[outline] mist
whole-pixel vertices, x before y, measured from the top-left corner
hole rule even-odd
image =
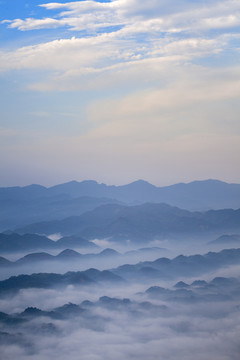
[[[22,212],[25,218],[21,228],[18,223],[0,235],[0,353],[4,360],[20,359],[43,360],[47,359],[92,360],[132,359],[153,360],[163,359],[174,360],[192,360],[193,354],[196,360],[239,360],[240,347],[239,343],[240,259],[239,210],[228,209],[203,211],[192,211],[161,203],[141,203],[145,198],[155,200],[155,196],[160,190],[148,183],[141,181],[118,188],[87,181],[82,183],[72,182],[47,189],[40,186],[2,190],[2,196],[14,200],[17,191],[20,203],[34,204]],[[229,189],[232,198],[236,199],[238,187],[207,180],[206,184],[196,183],[176,186],[171,190],[176,196],[180,188],[182,203],[188,195],[188,203],[201,208],[201,197],[199,191],[204,194],[207,186],[209,194],[215,186],[220,186],[216,198],[222,188]],[[49,221],[45,206],[50,203],[49,213],[54,206],[60,206],[62,214],[67,217]],[[43,194],[48,199],[42,210],[36,213],[35,223],[28,223],[29,211],[40,204]],[[119,193],[118,201],[104,198],[83,197],[86,190],[89,196],[94,189],[96,196],[106,196],[102,191]],[[91,209],[80,214],[78,206],[83,199],[91,204]],[[126,202],[129,195],[128,205],[120,203],[122,194]],[[224,204],[229,204],[227,195]],[[205,204],[209,201],[205,195]],[[69,207],[65,207],[65,198]]]
[[[239,290],[240,278],[235,283],[227,288],[228,297],[222,297],[226,292],[226,284],[219,284],[214,288],[207,286],[204,291],[199,287],[192,288],[197,299],[185,302],[182,298],[174,298],[166,300],[160,296],[153,296],[146,291],[146,284],[131,285],[127,284],[119,286],[105,285],[81,288],[72,286],[62,289],[33,289],[21,290],[17,295],[0,299],[0,306],[3,312],[8,314],[12,317],[11,321],[0,322],[1,352],[4,359],[17,358],[21,360],[27,357],[38,360],[49,358],[58,359],[117,359],[157,359],[161,358],[191,360],[193,355],[198,360],[204,360],[209,357],[215,360],[239,359],[239,353],[240,349],[239,340],[240,331],[238,318],[240,294]],[[161,286],[170,292],[177,291],[172,281],[155,281],[155,286]],[[24,315],[23,311],[30,306],[46,312],[42,314],[29,313]],[[213,299],[209,299],[209,291],[219,295]],[[72,312],[71,304],[75,304],[80,307]],[[189,277],[184,279],[190,283],[194,280]],[[25,322],[17,322],[21,317]],[[213,282],[214,276],[209,281]]]

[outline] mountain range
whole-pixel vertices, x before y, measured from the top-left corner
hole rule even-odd
[[[53,270],[55,264],[57,269],[61,269],[61,265],[70,270],[70,268],[78,268],[82,266],[90,268],[93,263],[96,267],[96,264],[101,265],[109,266],[109,264],[124,263],[129,262],[133,263],[147,258],[152,259],[156,259],[161,254],[167,250],[157,247],[151,248],[142,248],[135,250],[128,251],[123,254],[109,248],[107,248],[98,253],[92,253],[82,254],[71,249],[65,249],[56,255],[52,255],[46,252],[42,252],[30,253],[22,257],[15,261],[11,261],[0,255],[0,268],[17,269],[22,272],[26,273],[26,266],[30,266],[30,271],[36,270],[37,266],[42,264],[46,271],[49,267]]]
[[[39,185],[32,185],[24,187],[0,188],[0,357],[5,359],[48,358],[112,358],[116,357],[149,359],[164,358],[191,358],[195,350],[205,358],[228,358],[230,353],[235,359],[239,358],[238,318],[240,294],[239,286],[240,246],[240,185],[224,183],[216,180],[197,181],[187,184],[178,184],[166,187],[157,187],[142,180],[123,186],[110,186],[93,181],[71,182],[47,188]]]
[[[229,209],[221,210],[212,210],[204,212],[192,212],[164,204],[155,204],[147,203],[142,205],[130,206],[126,206],[111,204],[107,205],[103,205],[91,211],[85,213],[79,216],[71,217],[61,220],[41,222],[15,230],[21,234],[28,233],[36,233],[49,235],[55,233],[60,233],[63,235],[71,235],[76,234],[88,240],[108,238],[114,240],[129,240],[137,242],[146,242],[157,239],[164,239],[170,236],[190,236],[194,234],[198,236],[209,234],[221,233],[226,231],[237,232],[240,230],[240,209],[236,210]]]
[[[218,269],[227,267],[233,265],[240,265],[240,249],[226,249],[219,252],[209,252],[203,255],[192,255],[188,256],[180,255],[172,259],[166,258],[167,257],[160,258],[154,261],[149,261],[139,262],[138,264],[134,265],[125,264],[115,269],[111,269],[112,272],[122,278],[134,281],[147,281],[155,279],[171,279],[186,276],[197,276],[209,273]]]
[[[64,274],[48,273],[40,273],[29,275],[25,275],[13,276],[8,279],[0,281],[0,293],[12,292],[15,293],[21,289],[34,288],[46,288],[65,287],[69,285],[85,285],[93,283],[102,282],[117,283],[127,281],[141,282],[168,279],[174,279],[183,276],[197,276],[232,265],[240,265],[240,249],[229,249],[217,253],[211,252],[204,255],[197,255],[187,256],[179,255],[173,259],[169,259],[164,257],[153,261],[148,261],[140,262],[135,265],[126,264],[113,269],[101,271],[91,268],[85,271],[69,272]]]
[[[216,245],[225,245],[223,246],[229,245],[233,246],[234,245],[240,245],[240,235],[236,234],[230,234],[232,235],[226,234],[225,234],[210,242],[209,243],[209,244]]]
[[[25,275],[13,276],[6,280],[0,281],[0,293],[4,293],[9,292],[15,293],[21,289],[38,288],[47,289],[53,288],[60,287],[64,288],[69,285],[81,286],[85,285],[89,285],[100,282],[115,283],[124,281],[119,276],[114,274],[110,271],[105,270],[101,271],[91,268],[87,270],[80,272],[68,272],[64,274],[50,273],[41,273],[29,275]]]
[[[142,204],[147,202],[156,203],[163,203],[189,210],[202,210],[231,208],[235,209],[240,208],[240,184],[230,184],[216,180],[195,181],[187,184],[181,183],[169,186],[159,187],[153,185],[145,181],[141,180],[136,181],[127,185],[119,186],[100,184],[92,180],[79,182],[73,181],[47,188],[40,185],[33,185],[22,187],[16,187],[0,188],[0,231],[4,231],[10,228],[17,227],[40,221],[61,219],[71,216],[78,216],[87,211],[92,210],[99,206],[106,204],[114,204],[131,205]]]
[[[29,251],[35,250],[56,249],[64,249],[69,248],[78,249],[82,248],[87,249],[96,249],[99,247],[93,243],[86,240],[78,236],[78,237],[74,236],[64,237],[56,241],[51,240],[45,236],[40,235],[36,234],[28,234],[20,235],[16,233],[12,233],[8,234],[4,233],[0,233],[0,253],[13,253]]]
[[[83,300],[80,305],[71,303],[67,303],[61,306],[48,311],[33,307],[29,307],[20,313],[8,314],[0,312],[0,323],[17,326],[37,318],[42,317],[55,320],[64,320],[70,318],[75,318],[80,316],[84,318],[93,316],[93,312],[95,308],[104,308],[110,311],[128,311],[138,316],[139,312],[145,315],[150,314],[153,310],[156,315],[169,314],[170,307],[163,305],[156,305],[149,301],[138,301],[127,298],[119,298],[106,296],[102,296],[96,301]],[[153,286],[147,289],[144,293],[151,299],[160,299],[167,302],[186,302],[190,303],[201,302],[213,302],[228,301],[235,297],[240,298],[240,293],[239,289],[240,283],[239,279],[234,278],[216,277],[209,282],[202,280],[194,280],[191,284],[187,284],[182,281],[176,284],[171,288],[165,288],[158,286]]]

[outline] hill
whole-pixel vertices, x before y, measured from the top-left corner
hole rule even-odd
[[[0,231],[4,231],[10,228],[18,227],[35,222],[47,220],[57,220],[72,216],[78,216],[85,212],[90,211],[104,204],[134,205],[148,202],[155,203],[163,203],[189,210],[202,210],[230,208],[236,209],[240,207],[240,184],[230,184],[216,180],[195,181],[187,184],[181,183],[169,186],[159,187],[153,185],[145,181],[141,180],[136,181],[127,185],[119,186],[100,184],[92,180],[79,182],[73,181],[47,188],[39,185],[33,185],[22,187],[18,187],[0,188]]]
[[[41,235],[28,233],[23,235],[20,235],[16,233],[12,233],[8,234],[0,233],[0,253],[13,253],[29,251],[34,250],[55,249],[76,248],[86,248],[90,249],[99,248],[95,244],[84,239],[80,237],[74,237],[74,236],[62,238],[57,241],[53,241],[46,237]]]
[[[29,275],[25,275],[13,276],[6,280],[0,281],[0,293],[12,292],[15,293],[21,289],[38,288],[48,288],[65,287],[69,285],[81,286],[85,285],[89,285],[100,282],[115,283],[123,281],[120,277],[107,270],[101,271],[94,269],[88,269],[90,270],[79,272],[68,272],[64,274],[48,273],[42,273]]]
[[[28,232],[45,234],[60,233],[64,235],[68,235],[77,234],[89,240],[97,238],[101,239],[105,238],[109,238],[113,240],[128,240],[140,242],[148,242],[149,240],[162,239],[168,236],[182,236],[194,234],[199,235],[226,231],[236,231],[240,229],[240,210],[224,209],[226,210],[213,210],[205,212],[192,212],[174,207],[164,204],[152,204],[149,203],[136,206],[104,205],[77,217],[72,217],[59,221],[51,221],[34,224],[16,230],[17,232],[24,233]]]
[[[216,245],[240,245],[240,235],[234,234],[230,235],[223,235],[214,240],[209,242],[209,244]]]

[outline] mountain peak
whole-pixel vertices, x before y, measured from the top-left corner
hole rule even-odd
[[[130,185],[139,185],[144,186],[142,185],[147,186],[155,187],[155,186],[149,183],[149,182],[142,179],[139,179],[129,184]]]
[[[103,250],[100,254],[100,255],[109,256],[115,256],[120,254],[115,250],[110,248],[107,248]]]
[[[66,258],[73,258],[73,257],[75,258],[81,256],[81,254],[71,249],[66,249],[64,250],[57,255],[57,257]]]

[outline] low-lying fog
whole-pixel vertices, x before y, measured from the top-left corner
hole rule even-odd
[[[79,288],[72,286],[62,289],[34,289],[22,290],[15,296],[1,298],[0,307],[3,312],[12,315],[12,321],[0,322],[0,344],[1,358],[5,360],[17,359],[22,360],[30,359],[37,360],[53,359],[86,360],[138,359],[147,360],[167,359],[174,360],[192,360],[193,356],[197,360],[239,360],[240,347],[239,340],[240,333],[239,310],[240,292],[236,285],[228,287],[227,292],[225,284],[212,285],[211,281],[219,272],[206,279],[211,283],[204,288],[198,287],[191,287],[196,297],[194,301],[180,297],[166,301],[160,296],[154,296],[146,292],[146,285],[138,285],[126,284],[119,286],[98,286]],[[32,314],[24,315],[20,314],[28,307],[36,307],[45,311],[63,312],[61,316],[53,316],[54,312],[37,315]],[[79,311],[71,312],[71,308],[65,313],[61,307],[70,302],[81,306]],[[231,275],[240,271],[238,266],[221,270],[221,275]],[[175,291],[174,283],[159,281],[154,284]],[[13,317],[24,318],[23,322],[14,322]],[[184,278],[188,285],[192,283],[193,278]],[[215,294],[219,295],[213,299],[209,296]],[[111,299],[106,298],[98,299],[108,295]],[[83,302],[90,299],[91,303]]]
[[[102,240],[96,239],[93,242],[98,246],[96,249],[78,248],[74,248],[74,251],[78,252],[82,257],[57,256],[63,251],[58,249],[51,249],[35,251],[29,251],[13,253],[4,253],[3,257],[12,262],[11,266],[4,267],[1,263],[0,280],[4,280],[11,276],[15,276],[21,274],[29,274],[43,272],[53,272],[63,274],[68,271],[83,271],[90,268],[95,268],[101,270],[117,267],[124,264],[136,264],[142,261],[152,261],[164,256],[171,259],[179,255],[185,255],[204,254],[210,251],[220,251],[225,248],[231,248],[235,246],[230,246],[209,244],[208,240],[204,241],[194,241],[190,246],[188,241],[175,241],[171,239],[162,241],[157,240],[152,242],[146,243],[146,247],[140,247],[130,242],[123,245],[106,239]],[[108,255],[103,252],[107,249],[112,249],[118,253]],[[55,257],[48,260],[44,259],[42,253],[46,253]],[[53,239],[55,235],[58,240],[61,234],[55,234],[50,237]],[[35,258],[31,258],[35,253]],[[39,259],[37,255],[39,253]]]
[[[240,323],[239,319],[240,301],[240,265],[221,266],[221,262],[217,267],[204,273],[204,267],[196,276],[190,270],[183,273],[172,273],[169,279],[160,275],[149,277],[149,268],[145,268],[146,274],[140,271],[136,282],[129,276],[123,282],[113,283],[96,282],[96,284],[68,285],[59,287],[27,289],[20,288],[13,292],[0,293],[0,349],[1,359],[36,360],[56,359],[61,360],[133,360],[158,360],[162,359],[173,360],[203,360],[239,360],[240,348]],[[209,251],[220,251],[224,246],[217,248],[205,241],[194,242],[190,247],[188,241],[179,243],[170,241],[156,242],[147,245],[148,249],[130,245],[123,247],[107,240],[94,240],[99,249],[93,251],[77,249],[84,256],[76,261],[69,260],[33,262],[16,267],[1,269],[1,280],[15,274],[31,274],[35,272],[54,272],[62,274],[68,271],[82,271],[90,268],[103,269],[112,269],[124,264],[135,264],[141,261],[151,261],[164,257],[172,259],[181,254],[185,255],[204,254]],[[100,253],[108,247],[120,253],[99,257]],[[13,254],[8,259],[14,261],[25,255]],[[58,255],[58,251],[45,251],[52,255]],[[185,282],[176,285],[180,281]]]

